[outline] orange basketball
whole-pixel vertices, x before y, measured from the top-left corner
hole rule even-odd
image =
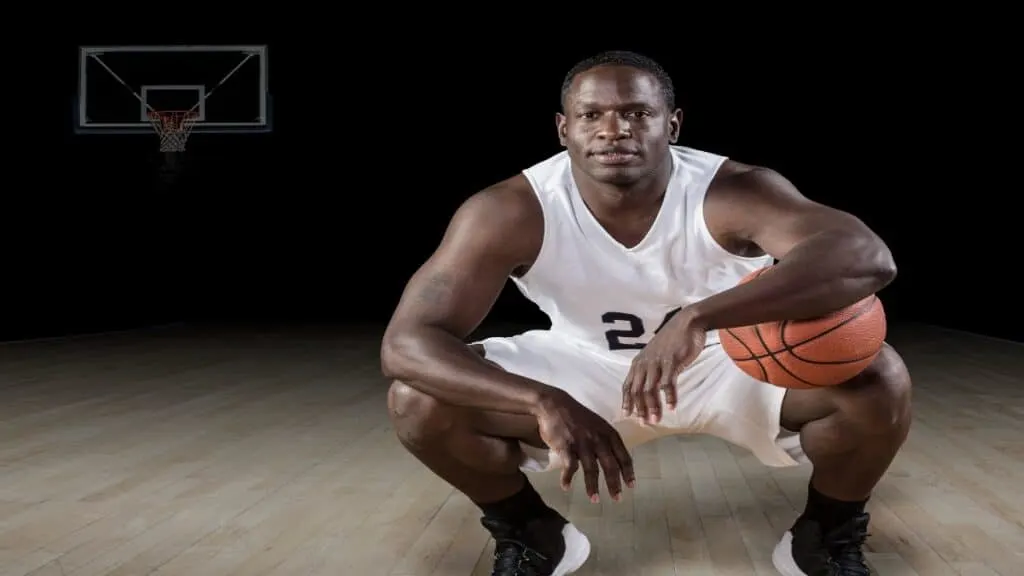
[[[810,320],[771,322],[750,326],[718,330],[724,350],[743,371],[754,378],[780,387],[799,389],[838,385],[856,376],[870,365],[880,351],[886,335],[887,325],[882,303],[874,294],[847,307],[822,317]],[[758,270],[744,278],[741,283],[747,282],[772,268]]]

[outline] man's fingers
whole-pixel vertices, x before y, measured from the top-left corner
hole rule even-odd
[[[617,459],[608,441],[603,441],[597,450],[597,455],[608,489],[609,493],[613,500],[619,501],[622,489],[621,476],[621,469]]]
[[[593,451],[593,446],[588,443],[579,449],[579,460],[584,474],[585,488],[588,496],[593,503],[599,502],[599,470],[597,460]]]
[[[654,364],[648,368],[643,385],[643,396],[646,407],[647,420],[653,423],[659,422],[661,418],[661,399],[659,395],[658,382],[659,384],[661,374],[660,365]]]
[[[562,451],[559,454],[564,463],[560,480],[563,490],[569,490],[571,487],[572,480],[579,467],[579,460],[572,452]]]
[[[629,488],[635,488],[635,474],[633,466],[633,460],[620,435],[613,431],[612,437],[610,441],[610,447],[614,456],[618,463],[622,479]]]
[[[677,403],[677,398],[675,382],[679,370],[671,365],[663,366],[659,383],[659,387],[663,392],[665,396],[665,401],[666,405],[669,410],[675,410]]]
[[[635,408],[635,404],[633,400],[633,383],[635,372],[636,364],[632,364],[627,374],[623,384],[622,397],[622,406],[623,414],[627,416],[631,415]]]
[[[641,367],[634,371],[634,376],[631,385],[630,391],[633,404],[633,412],[639,419],[646,419],[648,413],[649,407],[643,394],[644,386],[646,379],[646,367]]]

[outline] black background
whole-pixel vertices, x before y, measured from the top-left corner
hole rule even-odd
[[[752,32],[711,21],[694,35],[679,34],[675,41],[627,40],[614,32],[626,23],[616,17],[574,33],[562,14],[507,35],[490,24],[459,32],[424,29],[404,33],[377,19],[380,35],[346,23],[316,42],[308,17],[294,42],[246,33],[197,33],[190,43],[269,43],[275,127],[272,135],[195,135],[177,181],[162,180],[156,136],[78,136],[71,131],[78,44],[162,42],[158,39],[97,31],[68,41],[16,70],[23,81],[43,87],[9,123],[12,139],[4,215],[6,251],[2,338],[27,338],[180,321],[385,323],[408,276],[436,245],[454,208],[472,193],[558,151],[554,122],[562,76],[575,61],[603,49],[635,49],[660,60],[674,77],[685,116],[681,143],[773,168],[790,178],[806,195],[860,216],[888,241],[898,261],[899,278],[882,296],[891,320],[924,322],[1013,339],[1022,339],[1017,272],[1019,244],[1015,143],[1018,136],[1008,53],[995,32],[977,42],[933,29],[926,39],[911,36],[906,25],[838,31],[836,21],[805,37],[746,22]],[[509,287],[491,318],[543,323],[538,312]]]

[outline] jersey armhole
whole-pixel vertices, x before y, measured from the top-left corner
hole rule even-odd
[[[699,235],[703,238],[704,242],[721,255],[727,257],[732,258],[738,261],[749,262],[756,262],[772,258],[768,255],[754,256],[744,256],[733,253],[720,244],[710,231],[706,221],[705,212],[705,205],[708,193],[714,178],[723,164],[727,161],[728,157],[722,157],[717,165],[714,169],[707,185],[703,187],[703,191],[697,199],[695,210],[695,222]]]
[[[541,189],[539,184],[529,172],[524,170],[522,173],[528,182],[541,211],[542,221],[542,243],[534,262],[530,265],[526,273],[518,277],[513,277],[516,281],[527,282],[534,272],[544,264],[551,235],[549,217],[544,200],[541,195]]]

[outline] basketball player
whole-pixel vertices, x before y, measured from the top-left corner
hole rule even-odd
[[[899,356],[888,347],[854,380],[835,388],[788,390],[753,380],[734,365],[718,344],[717,329],[779,320],[810,318],[847,306],[884,288],[896,275],[892,256],[883,242],[856,217],[808,200],[778,173],[675,144],[682,124],[671,81],[659,64],[630,52],[601,53],[572,68],[563,85],[563,113],[556,116],[558,136],[566,150],[472,196],[457,210],[438,249],[410,280],[382,341],[382,368],[393,381],[387,404],[400,441],[415,457],[480,506],[483,524],[495,538],[494,576],[563,576],[582,566],[591,548],[586,536],[540,499],[523,472],[559,469],[566,488],[581,468],[587,494],[598,503],[600,473],[612,501],[636,482],[629,449],[670,434],[709,433],[746,448],[768,466],[813,465],[806,508],[777,546],[772,560],[782,575],[868,575],[861,549],[868,521],[864,503],[907,437],[910,420],[910,378]],[[551,328],[466,345],[463,340],[485,317],[508,277],[550,317]],[[773,272],[736,288],[741,277],[774,261]]]

